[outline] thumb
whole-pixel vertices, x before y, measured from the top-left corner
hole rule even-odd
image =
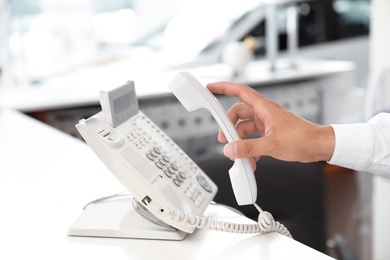
[[[241,158],[256,157],[260,156],[265,155],[265,149],[262,148],[268,147],[264,144],[264,138],[258,138],[254,139],[247,139],[235,141],[230,143],[226,144],[224,148],[224,155],[232,159]]]

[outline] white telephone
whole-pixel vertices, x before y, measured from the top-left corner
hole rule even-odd
[[[127,84],[107,92],[101,92],[100,99],[103,111],[85,120],[81,120],[76,126],[83,138],[110,170],[143,206],[154,215],[158,216],[163,212],[172,209],[197,215],[201,215],[214,197],[217,191],[217,187],[211,180],[173,141],[139,110],[133,82],[128,82]],[[195,228],[180,222],[166,219],[165,223],[191,234]]]
[[[201,216],[217,192],[217,187],[213,182],[164,132],[139,110],[133,81],[129,81],[122,86],[108,91],[101,91],[100,98],[102,111],[87,119],[80,120],[76,127],[84,139],[100,159],[117,178],[131,193],[139,205],[158,219],[171,226],[186,233],[191,233],[198,227],[237,232],[262,233],[276,231],[289,235],[288,231],[280,223],[273,221],[270,214],[261,210],[255,203],[257,192],[256,184],[251,165],[248,159],[237,160],[229,173],[234,191],[238,204],[254,204],[260,212],[259,224],[227,224],[214,221]],[[193,77],[189,73],[181,72],[174,78],[169,87],[183,105],[190,111],[199,108],[207,108],[212,114],[224,132],[229,141],[235,140],[239,138],[235,128],[214,96]]]

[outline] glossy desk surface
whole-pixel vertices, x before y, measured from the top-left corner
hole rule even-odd
[[[69,237],[67,234],[69,226],[78,218],[84,205],[97,198],[124,191],[123,187],[106,169],[89,148],[82,142],[19,113],[5,109],[0,109],[0,203],[1,207],[0,220],[0,259],[159,259],[311,259],[329,259],[331,258],[291,239],[276,233],[261,235],[243,235],[204,230],[198,230],[181,241],[167,241],[132,239]],[[233,218],[249,219],[233,214],[224,207],[205,212],[210,216],[218,216],[226,219]]]

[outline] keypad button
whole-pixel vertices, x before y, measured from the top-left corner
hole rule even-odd
[[[179,187],[180,187],[181,183],[176,179],[173,179],[174,184]]]
[[[177,173],[176,172],[175,170],[170,167],[168,167],[168,171],[173,174]]]
[[[155,157],[157,158],[158,156],[157,152],[156,152],[153,150],[151,150],[150,153],[151,154]]]
[[[179,172],[179,176],[184,179],[186,179],[186,174],[183,172]]]
[[[178,169],[178,168],[173,162],[171,165],[172,169],[174,169],[176,172]]]
[[[167,177],[171,178],[172,176],[172,174],[167,170],[164,171],[164,172]]]
[[[180,183],[183,183],[184,179],[179,175],[177,175],[176,177],[177,181],[178,179]]]
[[[155,159],[150,153],[147,153],[146,156],[152,161]]]
[[[159,162],[157,162],[155,163],[158,168],[162,169],[165,167]]]

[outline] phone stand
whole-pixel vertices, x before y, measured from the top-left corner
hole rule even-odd
[[[72,236],[93,237],[124,238],[146,239],[169,240],[183,240],[187,233],[176,229],[161,222],[157,219],[153,219],[151,214],[142,208],[142,205],[138,204],[132,195],[112,200],[106,200],[91,204],[84,210],[80,216],[69,228],[68,235]]]

